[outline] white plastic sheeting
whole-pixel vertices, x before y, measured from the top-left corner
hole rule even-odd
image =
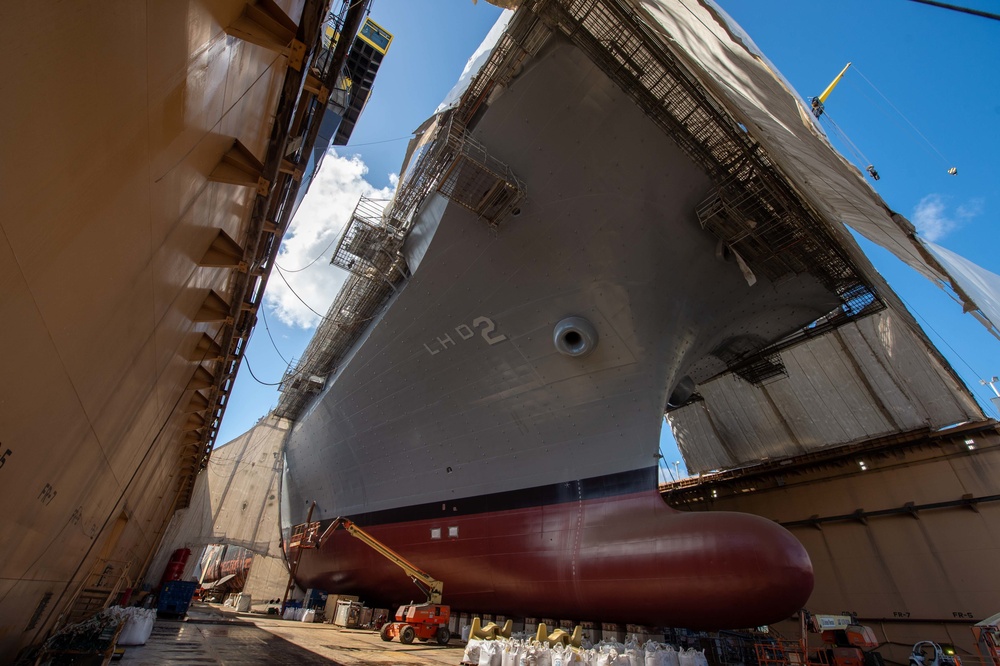
[[[995,336],[1000,338],[1000,290],[1000,277],[963,257],[947,249],[927,241],[921,241],[947,270],[961,289],[974,301],[979,309],[971,311],[990,331]]]
[[[728,373],[699,385],[696,390],[705,399],[670,412],[667,417],[689,471],[696,473],[732,468],[922,428],[934,429],[960,422],[985,418],[974,399],[909,318],[887,310],[840,327],[780,353],[788,376],[756,386]]]
[[[503,34],[514,13],[508,9],[501,13],[494,25],[483,41],[469,59],[459,79],[438,107],[434,113],[439,113],[456,106],[476,75],[488,60],[492,51]]]
[[[743,31],[712,0],[635,0],[634,4],[647,23],[700,80],[742,123],[776,161],[778,167],[807,201],[827,219],[840,221],[889,251],[939,286],[952,287],[966,311],[983,309],[971,292],[956,288],[957,284],[938,256],[925,251],[912,224],[902,216],[890,210],[857,169],[833,149],[804,102]]]
[[[281,558],[278,515],[281,462],[281,450],[289,425],[288,421],[268,415],[247,432],[214,451],[206,468],[198,475],[189,507],[176,512],[166,532],[150,571],[159,575],[174,549],[185,547],[193,550],[189,568],[200,559],[200,546],[219,544],[239,546],[261,555]]]

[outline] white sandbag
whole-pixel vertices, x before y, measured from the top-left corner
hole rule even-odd
[[[660,645],[653,641],[649,641],[643,646],[644,660],[644,666],[662,666],[662,650]]]
[[[504,640],[501,653],[501,666],[518,666],[519,658],[522,645],[520,641],[514,640]]]
[[[619,654],[625,651],[625,646],[614,639],[605,639],[596,645],[595,649],[601,652],[609,652],[613,650]]]
[[[551,666],[565,666],[566,662],[566,648],[563,644],[559,643],[549,649]]]
[[[480,653],[478,662],[479,666],[501,666],[501,658],[502,660],[501,647],[502,647],[498,641],[493,640],[489,641],[483,641],[480,647]]]
[[[695,666],[695,658],[693,649],[690,650],[682,648],[678,653],[679,666]]]
[[[462,660],[462,664],[474,664],[478,665],[480,657],[480,647],[483,641],[476,639],[471,639],[467,641]]]
[[[552,666],[552,657],[550,648],[547,645],[539,644],[536,649],[536,662],[537,666]]]
[[[679,652],[671,645],[665,645],[663,651],[664,653],[662,666],[679,666]]]
[[[551,656],[548,647],[542,645],[535,640],[529,645],[525,646],[522,650],[518,660],[519,666],[551,666]]]
[[[708,662],[705,653],[705,649],[698,651],[694,651],[694,666],[708,666]],[[689,650],[690,652],[694,650]]]
[[[614,648],[609,646],[601,646],[601,648],[597,651],[594,662],[594,666],[615,666],[618,654]]]
[[[637,646],[636,642],[632,642],[632,645],[626,648],[624,655],[628,665],[624,664],[621,666],[645,666],[644,661],[644,657],[641,649]]]
[[[122,610],[127,619],[116,644],[123,646],[132,646],[145,645],[151,634],[156,617],[156,609],[146,609],[131,607]]]
[[[478,666],[491,666],[492,659],[496,652],[496,643],[493,641],[483,641],[480,646]]]
[[[505,641],[501,648],[501,666],[516,666],[516,653],[512,650],[512,646]]]
[[[315,617],[316,611],[313,609],[308,609],[302,614],[301,622],[308,623],[315,623]]]

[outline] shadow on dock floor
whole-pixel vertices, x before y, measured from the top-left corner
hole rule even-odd
[[[187,665],[304,665],[333,664],[340,666],[452,666],[461,660],[463,649],[457,640],[448,646],[438,646],[431,643],[416,643],[409,645],[382,642],[376,632],[346,629],[327,624],[311,624],[281,620],[275,616],[237,614],[231,610],[196,602],[190,609],[186,620],[157,619],[150,638],[145,646],[125,647],[125,656],[117,663],[129,666]]]
[[[261,629],[250,623],[179,621],[159,619],[156,623],[149,641],[143,646],[127,647],[120,664],[140,665],[257,664],[291,665],[336,664],[333,660],[322,657],[289,641]]]

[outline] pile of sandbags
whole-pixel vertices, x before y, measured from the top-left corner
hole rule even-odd
[[[297,607],[286,607],[282,617],[283,620],[303,621],[308,609]],[[315,621],[313,615],[313,619],[308,621]]]
[[[469,640],[463,655],[462,663],[474,666],[702,666],[709,666],[703,650],[685,649],[676,650],[673,646],[652,641],[642,644],[633,639],[624,643],[613,641],[603,641],[594,646],[586,643],[579,648],[558,644],[551,646],[530,638],[512,638],[493,640]]]

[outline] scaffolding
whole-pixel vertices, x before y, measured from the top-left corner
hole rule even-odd
[[[630,6],[620,0],[544,0],[536,5],[536,12],[547,23],[562,32],[618,84],[675,143],[717,183],[715,191],[697,208],[700,223],[744,259],[753,271],[774,281],[790,274],[811,273],[846,303],[864,290],[876,301],[877,295],[845,252],[824,220],[794,190],[767,153],[679,62],[665,44]]]
[[[701,224],[741,257],[754,272],[774,281],[795,274],[810,273],[841,299],[841,307],[810,327],[765,350],[733,359],[730,365],[749,381],[761,383],[784,372],[777,351],[816,332],[885,307],[874,289],[835,238],[835,231],[798,195],[765,151],[680,63],[661,38],[622,0],[541,0],[518,11],[455,108],[441,113],[426,131],[389,207],[377,211],[362,199],[338,244],[333,261],[351,274],[299,363],[286,373],[278,415],[296,419],[309,394],[322,384],[408,273],[400,252],[423,202],[435,191],[468,210],[497,230],[527,194],[525,186],[511,169],[472,137],[469,131],[496,91],[508,85],[554,33],[563,36],[579,48],[645,112],[717,185],[696,212]]]
[[[320,392],[325,387],[328,377],[335,372],[339,363],[378,313],[393,291],[393,287],[389,282],[373,280],[351,273],[325,317],[318,326],[314,335],[300,359],[290,364],[278,388],[282,394],[275,412],[277,416],[295,420],[312,395]]]
[[[350,349],[378,316],[390,297],[410,274],[402,253],[403,245],[413,226],[421,204],[434,191],[472,212],[493,229],[498,229],[506,218],[515,212],[526,194],[525,185],[506,164],[489,153],[485,147],[473,138],[455,111],[441,113],[411,167],[404,176],[390,204],[362,197],[353,212],[335,248],[331,263],[349,272],[349,276],[300,359],[288,365],[279,387],[282,395],[276,410],[278,416],[295,420],[312,396],[322,391]],[[472,85],[480,94],[484,86],[475,84],[489,77],[482,71]],[[471,103],[468,91],[458,109]],[[488,69],[495,74],[497,66]]]
[[[492,228],[498,228],[503,220],[513,213],[525,192],[524,184],[507,165],[489,154],[484,146],[478,142],[458,124],[453,122],[448,138],[448,150],[451,157],[449,166],[440,180],[437,191],[456,203],[475,213],[479,219],[484,219]]]
[[[375,281],[382,280],[393,282],[392,271],[402,271],[403,262],[400,252],[405,235],[404,231],[386,223],[384,212],[384,202],[361,197],[339,240],[331,260],[332,264],[360,277]]]

